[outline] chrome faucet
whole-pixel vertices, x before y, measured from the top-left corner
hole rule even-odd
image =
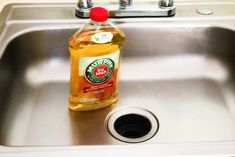
[[[160,0],[159,2],[159,6],[164,8],[165,7],[173,7],[174,5],[173,0]]]
[[[118,8],[117,6],[115,10],[113,6],[106,5],[108,6],[104,6],[109,10],[110,16],[111,17],[169,17],[175,15],[175,7],[173,1],[174,0],[160,0],[157,6],[152,3],[148,5],[147,3],[135,4],[134,5],[132,0],[119,0],[119,7]],[[83,18],[85,18],[89,17],[89,14],[90,10],[93,6],[92,0],[79,0],[78,4],[76,8],[76,16]]]
[[[89,17],[89,14],[90,10],[93,6],[92,0],[79,0],[75,11],[76,16],[81,17],[85,17],[83,18],[88,17]]]
[[[130,8],[132,5],[132,0],[119,0],[119,3],[120,7],[118,8],[123,9]],[[159,2],[159,6],[162,7],[172,7],[173,5],[173,0],[160,0]]]
[[[119,0],[119,9],[126,9],[131,7],[132,5],[132,0]]]

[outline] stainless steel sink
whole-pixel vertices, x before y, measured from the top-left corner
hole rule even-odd
[[[112,22],[125,32],[127,39],[124,50],[121,67],[119,100],[117,104],[104,109],[88,112],[70,112],[67,107],[69,90],[69,54],[67,48],[67,40],[87,19],[77,19],[74,15],[74,4],[59,4],[55,5],[43,4],[13,4],[6,7],[1,14],[0,31],[0,136],[0,153],[6,156],[22,155],[29,154],[36,156],[45,155],[74,155],[87,156],[97,154],[116,155],[137,156],[133,152],[137,151],[139,155],[149,156],[153,154],[166,155],[235,155],[235,19],[234,2],[229,1],[220,3],[208,2],[178,2],[176,16],[169,18],[135,18],[111,19]],[[140,107],[152,113],[157,117],[159,124],[159,129],[155,136],[145,142],[134,145],[119,141],[109,134],[105,126],[105,120],[109,113],[124,107]],[[195,10],[203,6],[212,9],[214,14],[206,16],[198,14]],[[115,154],[115,150],[120,152]]]

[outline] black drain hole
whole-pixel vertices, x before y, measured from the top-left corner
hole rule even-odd
[[[114,124],[114,128],[118,134],[119,134],[127,138],[140,138],[148,134],[151,129],[151,122],[146,117],[136,114],[128,114],[120,117],[116,120]]]

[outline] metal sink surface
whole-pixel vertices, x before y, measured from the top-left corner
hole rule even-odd
[[[77,156],[75,155],[86,156],[98,154],[109,156],[121,155],[136,156],[133,152],[139,151],[139,155],[149,156],[153,154],[164,155],[235,155],[235,10],[234,12],[235,2],[230,1],[216,2],[201,2],[176,2],[176,16],[168,18],[116,18],[110,20],[126,34],[126,40],[122,58],[119,85],[119,100],[117,104],[103,109],[87,112],[73,112],[68,110],[69,80],[69,54],[67,46],[68,38],[78,30],[89,19],[79,19],[74,16],[74,4],[12,4],[5,7],[0,16],[0,130],[0,156],[29,155],[38,156],[42,155]],[[159,130],[156,135],[147,141],[137,144],[127,144],[112,137],[107,131],[104,124],[106,116],[112,111],[123,107],[140,107],[152,112],[159,119]],[[214,13],[210,15],[200,15],[195,10],[202,7],[212,9]]]

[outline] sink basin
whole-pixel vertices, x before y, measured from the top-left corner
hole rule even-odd
[[[101,149],[126,148],[137,149],[150,146],[148,150],[154,151],[158,148],[160,154],[181,154],[199,153],[212,154],[235,155],[235,33],[235,27],[234,16],[227,16],[218,14],[211,17],[185,11],[187,16],[179,14],[169,19],[162,18],[158,19],[150,18],[128,19],[110,19],[113,23],[125,32],[127,38],[123,52],[123,56],[121,64],[119,98],[118,103],[106,108],[89,112],[73,112],[68,110],[69,80],[69,54],[67,48],[67,40],[87,19],[81,19],[77,20],[74,16],[74,4],[51,5],[33,4],[14,4],[6,7],[1,17],[5,22],[0,29],[2,33],[0,37],[1,48],[0,75],[0,152],[15,152],[40,151],[60,149],[67,151],[78,146],[93,148],[99,145]],[[114,138],[108,133],[105,127],[105,119],[109,113],[123,107],[140,107],[151,112],[159,119],[159,129],[156,135],[145,142],[135,145],[129,145]],[[198,8],[196,4],[190,7],[179,3],[179,10]],[[229,15],[231,15],[231,4],[224,3]],[[218,6],[208,3],[215,12]],[[164,153],[163,149],[170,150]],[[47,11],[47,15],[42,13]],[[183,147],[186,151],[182,152]]]

